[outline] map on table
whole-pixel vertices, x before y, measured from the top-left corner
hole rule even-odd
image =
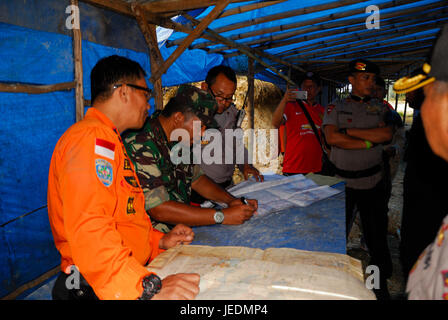
[[[213,300],[275,300],[302,299],[311,300],[315,299],[369,300],[374,300],[375,296],[371,290],[367,289],[363,279],[362,265],[360,261],[344,254],[305,251],[288,248],[270,248],[265,250],[243,247],[220,247],[189,245],[179,245],[164,252],[154,259],[146,268],[163,278],[174,273],[197,273],[201,276],[200,285],[200,292],[196,298],[198,300],[206,299]]]
[[[258,214],[265,214],[283,210],[295,206],[306,207],[316,202],[328,198],[343,191],[331,187],[327,185],[318,185],[312,180],[307,178],[302,174],[292,176],[272,175],[265,175],[265,182],[257,182],[252,178],[238,184],[227,190],[235,197],[244,197],[250,199],[258,199]]]

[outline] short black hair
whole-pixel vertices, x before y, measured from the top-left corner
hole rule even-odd
[[[212,68],[208,71],[205,81],[209,87],[211,86],[215,83],[216,79],[217,76],[222,73],[223,74],[231,81],[236,84],[237,84],[237,80],[236,75],[233,69],[227,66],[223,65],[219,65]]]
[[[191,118],[189,117],[194,114],[193,109],[188,105],[184,103],[181,103],[176,97],[172,97],[162,110],[161,113],[164,117],[169,117],[175,113],[177,112],[181,112],[187,119]]]
[[[99,60],[92,70],[90,75],[91,85],[91,103],[93,104],[95,100],[99,99],[104,101],[108,99],[112,94],[113,85],[119,83],[129,81],[133,81],[146,76],[146,74],[140,64],[134,61],[124,57],[116,55],[111,55],[113,56],[106,57]]]

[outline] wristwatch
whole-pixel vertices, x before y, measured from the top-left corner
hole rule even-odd
[[[223,212],[218,210],[217,210],[214,215],[214,219],[216,224],[221,224],[223,222],[224,218],[225,217]]]
[[[151,274],[149,275],[144,277],[142,281],[143,288],[143,292],[139,299],[140,300],[149,300],[156,294],[160,292],[162,286],[162,282],[160,278],[155,274]]]

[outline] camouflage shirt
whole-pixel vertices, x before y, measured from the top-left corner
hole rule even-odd
[[[161,125],[158,119],[160,112],[156,112],[151,117],[147,119],[142,129],[138,131],[130,131],[124,135],[124,143],[128,154],[134,164],[140,184],[143,190],[145,197],[145,208],[147,211],[167,201],[172,200],[188,204],[190,203],[191,187],[192,182],[199,178],[203,173],[199,166],[190,161],[190,164],[186,164],[180,163],[176,165],[171,162],[170,155],[171,150],[178,142],[169,142]]]

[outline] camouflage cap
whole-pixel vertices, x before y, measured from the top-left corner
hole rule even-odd
[[[209,93],[194,86],[186,84],[179,86],[176,96],[174,97],[178,103],[181,103],[191,108],[193,112],[203,123],[206,127],[213,128],[217,128],[218,126],[216,122],[213,118],[216,112],[217,108],[217,103],[214,97]]]

